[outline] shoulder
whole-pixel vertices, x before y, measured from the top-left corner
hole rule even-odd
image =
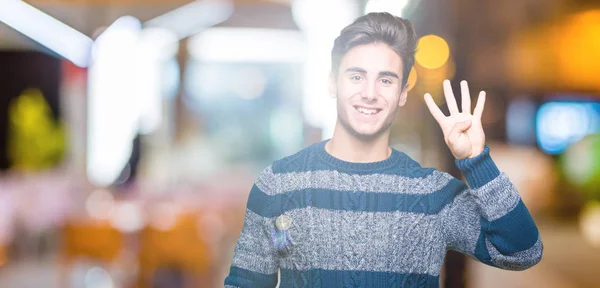
[[[274,161],[263,169],[259,174],[256,180],[256,186],[262,191],[268,194],[281,182],[281,177],[289,173],[306,171],[310,168],[308,163],[313,162],[310,157],[314,157],[312,151],[318,143],[316,143],[304,148],[293,154],[281,158]]]

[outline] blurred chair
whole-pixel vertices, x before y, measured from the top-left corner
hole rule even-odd
[[[157,271],[178,271],[182,273],[186,287],[212,287],[210,271],[211,265],[209,245],[199,236],[202,230],[197,220],[198,216],[196,213],[182,213],[177,216],[175,224],[165,229],[158,229],[151,225],[147,225],[142,231],[140,236],[139,269],[138,287],[152,287],[150,283],[157,283],[153,280],[157,275]],[[171,285],[167,287],[175,287]]]
[[[8,260],[8,256],[6,252],[6,246],[2,243],[0,243],[0,268],[6,264]]]
[[[125,245],[125,237],[120,231],[112,226],[109,221],[88,220],[84,221],[68,221],[62,228],[61,232],[62,236],[61,259],[61,282],[59,287],[68,287],[68,277],[70,274],[72,266],[77,260],[90,260],[108,266],[114,263],[123,250]]]

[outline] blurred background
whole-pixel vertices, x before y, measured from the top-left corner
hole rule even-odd
[[[483,88],[488,94],[483,123],[492,156],[501,170],[509,175],[538,224],[545,247],[543,261],[525,272],[511,272],[489,267],[456,253],[449,253],[441,277],[441,287],[600,287],[600,45],[600,3],[596,0],[532,0],[488,1],[464,0],[127,0],[0,0],[0,287],[222,287],[242,225],[248,193],[259,172],[271,162],[331,136],[336,117],[334,100],[326,95],[331,49],[339,30],[360,15],[373,11],[386,11],[412,20],[420,39],[416,62],[410,76],[409,103],[400,110],[392,131],[392,145],[424,165],[461,177],[443,140],[441,132],[421,98],[429,91],[446,110],[441,89],[443,79],[451,79],[456,88],[462,79],[468,80],[474,95]]]

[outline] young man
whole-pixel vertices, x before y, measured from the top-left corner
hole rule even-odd
[[[424,168],[405,154],[389,147],[390,126],[398,109],[405,104],[407,97],[407,77],[413,64],[417,38],[410,22],[386,13],[372,13],[361,17],[341,31],[333,46],[330,93],[337,98],[338,119],[332,138],[312,145],[291,156],[278,160],[263,171],[250,192],[243,230],[237,243],[229,275],[225,280],[225,287],[273,287],[277,285],[279,270],[281,287],[438,287],[440,273],[447,249],[460,251],[486,264],[508,270],[524,270],[541,261],[543,246],[535,224],[515,188],[506,175],[500,172],[490,157],[481,122],[486,94],[482,91],[472,114],[467,82],[461,82],[462,112],[458,110],[449,82],[444,81],[444,91],[451,115],[446,117],[435,104],[429,94],[425,95],[426,104],[443,131],[444,138],[469,185],[433,168]]]

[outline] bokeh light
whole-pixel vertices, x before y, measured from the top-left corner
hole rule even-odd
[[[565,15],[553,23],[546,25],[535,26],[512,35],[507,48],[507,70],[506,75],[510,78],[510,82],[520,88],[530,89],[557,90],[600,91],[600,81],[596,80],[600,70],[600,36],[600,9],[584,11],[570,15]]]
[[[109,218],[114,208],[115,203],[114,198],[110,192],[106,190],[102,189],[98,189],[91,193],[88,197],[85,204],[86,210],[89,216],[94,219],[101,220],[105,220]]]
[[[547,153],[552,154],[557,154],[561,153],[572,143],[581,139],[585,136],[599,131],[598,130],[600,121],[600,104],[594,103],[560,102],[549,102],[542,105],[537,112],[536,121],[536,133],[539,146]]]
[[[412,67],[407,80],[408,85],[408,91],[411,91],[414,87],[416,84],[418,77],[417,72],[414,66]]]
[[[110,221],[112,226],[117,229],[125,233],[131,233],[136,232],[143,228],[145,224],[145,220],[143,216],[142,209],[141,205],[133,201],[123,201],[119,203],[116,203],[115,207],[114,212],[111,216]]]
[[[415,92],[418,94],[430,93],[437,104],[442,106],[445,102],[445,98],[443,92],[443,86],[442,84],[445,79],[453,79],[456,70],[454,62],[452,58],[449,58],[444,65],[436,69],[429,69],[425,68],[420,65],[415,65],[416,71],[418,75],[418,81],[415,87]]]
[[[600,248],[600,202],[594,201],[595,202],[590,202],[585,205],[580,215],[580,220],[579,225],[580,231],[585,241],[590,245],[595,248]]]
[[[598,187],[600,187],[600,134],[587,135],[582,139],[570,145],[560,159],[565,176],[568,181],[579,188],[586,193],[585,198],[600,200],[600,193],[598,193]]]
[[[441,67],[448,61],[450,54],[449,46],[446,41],[442,38],[436,35],[430,35],[421,37],[418,44],[418,49],[415,55],[415,59],[417,63],[425,68],[432,69],[436,69]]]
[[[513,144],[524,145],[535,145],[536,141],[535,136],[535,119],[537,108],[536,104],[531,99],[525,98],[519,98],[521,99],[516,99],[510,102],[506,114],[506,134],[509,142]]]
[[[173,229],[177,223],[180,212],[181,213],[180,208],[175,203],[167,202],[162,202],[153,207],[153,213],[148,214],[149,218],[148,221],[150,226],[157,230],[162,231],[167,231]]]
[[[564,25],[557,27],[553,37],[556,41],[554,46],[559,68],[554,70],[561,82],[572,87],[590,87],[600,88],[598,78],[600,71],[600,39],[600,10],[589,10],[574,15],[566,20]]]
[[[100,267],[92,267],[85,275],[85,281],[86,287],[91,288],[110,288],[115,287],[111,276],[107,271]]]

